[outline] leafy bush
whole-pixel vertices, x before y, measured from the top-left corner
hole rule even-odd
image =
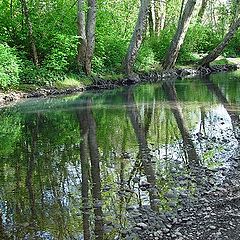
[[[169,47],[175,30],[172,26],[161,31],[160,35],[159,37],[155,36],[151,37],[148,41],[149,42],[149,46],[152,48],[155,58],[156,61],[161,62],[162,62]]]
[[[60,71],[54,71],[50,70],[43,66],[39,68],[38,68],[29,60],[23,55],[22,56],[22,70],[20,74],[20,82],[24,84],[35,84],[41,86],[47,85],[51,85],[52,83],[63,79],[64,77],[64,73]]]
[[[20,64],[20,60],[17,58],[15,50],[9,47],[8,45],[4,44],[0,44],[0,88],[4,89],[17,85],[19,82]]]
[[[216,31],[213,32],[212,28],[209,26],[198,23],[189,28],[189,29],[186,36],[183,47],[184,47],[190,51],[198,53],[206,53],[214,49],[219,42],[222,37],[220,32]]]
[[[74,63],[76,66],[76,51],[78,39],[76,36],[69,36],[61,34],[59,34],[52,40],[53,44],[51,48],[51,52],[47,55],[45,60],[44,61],[43,65],[45,69],[57,72],[64,72],[69,71],[70,68],[73,68]]]
[[[108,34],[103,34],[99,32],[97,32],[96,41],[96,45],[95,54],[93,60],[93,71],[98,73],[109,72],[121,72],[123,59],[126,53],[129,42],[129,40],[123,39],[117,39],[117,42],[116,40],[116,36],[111,33],[107,35]]]
[[[239,57],[240,53],[240,32],[238,31],[235,35],[234,37],[227,46],[224,51],[224,55],[227,57]]]
[[[154,65],[156,61],[155,60],[154,52],[150,45],[147,43],[145,44],[143,44],[138,55],[137,60],[135,66],[136,69],[142,71],[149,71]]]

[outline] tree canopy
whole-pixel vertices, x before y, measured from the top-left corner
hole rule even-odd
[[[164,1],[160,0],[145,1],[133,0],[77,0],[36,0],[32,1],[22,0],[1,0],[0,5],[0,77],[1,75],[0,88],[8,88],[20,83],[32,83],[40,85],[44,85],[63,79],[65,75],[72,74],[77,77],[87,75],[97,75],[125,73],[130,74],[137,71],[148,71],[154,69],[169,69],[174,68],[176,64],[191,64],[197,62],[220,45],[224,46],[219,53],[226,57],[237,57],[240,52],[240,36],[237,23],[239,5],[237,0],[226,1],[191,0],[187,1],[173,0]]]

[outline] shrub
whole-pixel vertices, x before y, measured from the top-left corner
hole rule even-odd
[[[5,89],[9,87],[12,87],[18,84],[19,82],[20,65],[20,61],[16,55],[16,54],[15,50],[9,47],[8,45],[4,44],[0,44],[0,88]]]
[[[147,43],[145,43],[141,48],[139,53],[137,59],[135,67],[137,70],[144,71],[148,71],[152,69],[156,61],[155,60],[154,52],[150,45]]]
[[[76,53],[78,38],[75,36],[69,36],[61,34],[58,34],[53,40],[53,44],[51,48],[52,49],[50,53],[46,56],[46,58],[43,63],[44,68],[51,71],[58,72],[65,72],[69,71],[70,68],[73,68],[74,63],[76,66]]]

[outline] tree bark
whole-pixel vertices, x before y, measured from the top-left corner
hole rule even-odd
[[[196,0],[188,0],[183,11],[182,15],[179,20],[177,29],[174,37],[172,41],[164,61],[163,65],[163,70],[168,70],[174,67],[180,50],[182,44],[183,44],[187,31],[189,27],[193,12],[196,4]]]
[[[158,29],[156,26],[156,32],[159,34],[160,31],[158,31],[160,30],[163,30],[165,26],[166,14],[167,3],[166,1],[168,0],[160,0],[160,11],[161,9],[160,14],[160,29],[158,30]]]
[[[95,39],[96,17],[96,0],[88,0],[88,4],[87,19],[85,19],[85,15],[84,6],[85,0],[78,0],[78,15],[77,19],[78,31],[79,39],[78,50],[77,61],[78,65],[82,68],[86,75],[90,75],[91,74],[92,66],[92,60],[95,47]]]
[[[78,9],[77,20],[78,34],[79,38],[78,49],[77,64],[78,62],[79,67],[83,68],[85,64],[86,58],[86,51],[87,45],[86,32],[85,19],[84,4],[84,0],[78,0]]]
[[[92,63],[92,59],[94,51],[95,45],[95,36],[96,18],[96,0],[88,0],[88,7],[89,7],[87,15],[86,34],[87,40],[86,59],[85,70],[87,75],[90,75],[91,73]]]
[[[39,62],[37,51],[35,40],[33,32],[33,29],[31,21],[29,15],[29,11],[26,0],[21,0],[21,2],[23,13],[25,18],[29,33],[29,38],[31,47],[32,55],[33,62],[35,66],[38,66]]]
[[[200,61],[200,66],[203,67],[209,67],[209,64],[213,61],[221,54],[224,49],[232,39],[234,36],[234,35],[239,28],[240,26],[240,18],[238,18],[230,27],[228,32],[225,36],[222,42],[211,52]]]
[[[201,21],[205,12],[207,6],[208,0],[202,0],[201,6],[198,14],[198,19]]]
[[[149,10],[149,28],[150,36],[153,36],[155,31],[155,25],[156,21],[155,16],[156,16],[155,13],[155,1],[151,0]]]
[[[143,37],[146,27],[147,20],[150,3],[150,0],[141,0],[141,5],[139,10],[138,19],[129,45],[128,50],[123,63],[123,67],[125,74],[130,75],[133,73],[133,67],[136,60],[139,49],[143,40]]]

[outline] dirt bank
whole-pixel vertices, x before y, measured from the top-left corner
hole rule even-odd
[[[168,71],[160,72],[154,71],[147,73],[141,73],[132,75],[132,76],[117,80],[104,80],[100,78],[95,78],[93,84],[88,86],[82,87],[78,87],[65,89],[49,88],[40,88],[39,90],[35,90],[30,92],[12,91],[4,92],[0,92],[0,107],[25,98],[33,98],[53,96],[60,95],[64,95],[71,94],[77,92],[82,92],[88,90],[92,90],[111,89],[122,86],[127,86],[139,83],[145,82],[149,82],[149,83],[167,80],[169,79],[188,78],[199,76],[203,76],[208,75],[213,73],[233,71],[239,69],[239,64],[233,65],[220,65],[212,66],[209,68],[203,68],[195,69],[193,68],[175,69]]]

